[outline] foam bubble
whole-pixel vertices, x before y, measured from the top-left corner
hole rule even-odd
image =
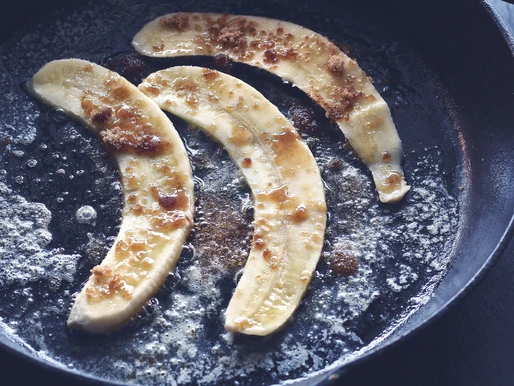
[[[84,224],[93,225],[93,227],[96,223],[97,214],[96,210],[92,207],[88,205],[85,205],[81,207],[76,211],[76,218],[79,223]]]
[[[0,289],[5,288],[15,283],[23,285],[29,282],[52,279],[54,283],[58,284],[63,280],[72,282],[80,255],[76,254],[67,255],[56,249],[49,250],[45,247],[52,241],[52,236],[48,229],[51,218],[51,214],[44,204],[29,202],[20,196],[13,194],[12,190],[0,181],[0,235],[0,265],[2,269],[0,273]]]

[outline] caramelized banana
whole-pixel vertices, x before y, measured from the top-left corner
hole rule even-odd
[[[79,328],[91,333],[105,333],[120,327],[141,310],[151,296],[156,293],[179,258],[183,244],[192,227],[194,206],[192,174],[186,151],[172,124],[159,107],[134,86],[117,74],[90,62],[74,59],[52,61],[38,71],[29,82],[29,89],[34,96],[54,107],[62,109],[69,115],[77,119],[98,135],[117,162],[122,181],[124,200],[121,228],[115,242],[102,263],[92,269],[92,274],[73,304],[67,325],[72,328]]]
[[[163,109],[184,119],[200,128],[224,146],[245,177],[252,192],[255,210],[253,244],[242,276],[227,309],[225,328],[230,331],[253,335],[267,335],[282,327],[298,306],[315,270],[323,246],[326,218],[326,206],[323,186],[319,170],[312,154],[297,132],[275,106],[265,99],[259,92],[240,80],[213,70],[196,67],[174,67],[151,75],[138,87]]]
[[[381,201],[390,203],[399,202],[410,188],[406,183],[401,165],[402,145],[388,107],[371,82],[355,61],[346,55],[327,39],[315,32],[292,23],[259,17],[197,13],[176,13],[162,16],[148,23],[133,39],[134,48],[141,54],[154,57],[166,57],[200,55],[214,56],[223,55],[231,59],[267,70],[296,85],[324,108],[329,118],[335,120],[359,157],[371,171]]]

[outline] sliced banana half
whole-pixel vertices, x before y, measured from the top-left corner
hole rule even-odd
[[[267,70],[296,85],[324,108],[328,117],[335,120],[358,155],[371,171],[381,202],[397,203],[410,188],[406,183],[401,165],[402,145],[388,107],[369,79],[356,63],[322,35],[292,23],[259,17],[197,13],[174,13],[159,17],[146,25],[133,39],[134,48],[141,54],[154,57],[166,57],[200,55],[213,56],[223,54],[234,60]]]
[[[253,335],[267,335],[282,327],[298,306],[315,270],[323,246],[326,218],[326,206],[323,186],[318,167],[310,150],[286,118],[256,90],[240,80],[213,70],[196,67],[175,67],[154,73],[142,82],[139,88],[165,110],[182,118],[200,128],[224,146],[243,174],[252,192],[255,210],[254,215],[254,233],[252,247],[242,276],[227,309],[225,328],[230,331]]]
[[[124,200],[121,228],[114,244],[101,264],[92,269],[92,274],[73,304],[67,325],[72,328],[79,328],[91,333],[105,333],[120,327],[135,315],[157,291],[175,265],[193,223],[194,206],[192,172],[184,145],[170,121],[157,105],[121,76],[102,67],[83,60],[69,59],[50,62],[38,71],[28,84],[30,92],[39,99],[77,119],[98,135],[117,162],[121,176]]]

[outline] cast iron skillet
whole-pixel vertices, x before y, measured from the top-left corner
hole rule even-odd
[[[445,172],[452,176],[460,207],[459,229],[452,253],[452,263],[446,275],[434,291],[433,297],[377,345],[356,358],[354,363],[385,351],[386,347],[405,338],[408,334],[442,313],[460,296],[464,295],[484,274],[501,253],[513,232],[514,188],[511,180],[514,175],[514,131],[510,129],[514,116],[514,94],[512,90],[514,74],[513,42],[486,1],[473,0],[418,2],[400,0],[389,2],[367,0],[346,2],[325,1],[320,5],[333,19],[350,13],[370,29],[376,34],[383,33],[410,47],[416,47],[416,55],[432,75],[422,92],[435,92],[446,106],[434,108],[434,120],[445,121],[439,125],[432,124],[407,132],[401,127],[409,127],[407,117],[398,117],[397,123],[406,149],[416,148],[419,144],[436,138],[443,144],[443,160],[449,167]],[[2,15],[1,33],[9,39],[22,26],[58,9],[70,10],[76,6],[55,1],[18,2]],[[179,10],[204,10],[266,15],[287,20],[291,10],[310,7],[310,1],[301,6],[295,1],[271,1],[262,1],[256,8],[226,1],[188,4]],[[69,373],[29,355],[20,345],[16,345],[2,336],[1,339],[5,349],[25,356],[28,361],[62,372],[65,377],[82,377],[77,373]],[[304,383],[329,382],[330,375],[344,372],[352,362],[309,380]],[[412,82],[419,84],[419,77],[424,75],[411,71]],[[461,193],[457,188],[458,183],[465,187]],[[180,9],[170,6],[170,12]]]

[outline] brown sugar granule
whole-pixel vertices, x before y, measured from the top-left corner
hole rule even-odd
[[[345,87],[343,88],[342,88],[339,94],[341,106],[346,110],[349,110],[354,104],[356,100],[364,95],[361,91],[357,91],[352,87]]]
[[[185,13],[177,13],[171,16],[165,16],[161,17],[160,21],[159,21],[162,26],[171,30],[176,31],[183,31],[189,28],[189,15]]]
[[[331,55],[328,60],[328,61],[326,65],[327,69],[331,72],[338,75],[342,75],[344,72],[344,58],[340,55]]]
[[[233,66],[233,62],[228,55],[224,54],[218,54],[214,56],[214,62],[217,67],[221,70],[225,72],[229,72],[231,71]]]
[[[188,93],[185,100],[185,103],[191,107],[193,107],[195,110],[198,106],[199,101],[195,94],[189,93]]]
[[[152,46],[152,50],[155,52],[159,52],[164,50],[165,46],[164,43],[160,43]]]
[[[357,271],[359,266],[359,262],[358,258],[346,252],[340,251],[336,251],[332,256],[331,260],[329,261],[329,265],[335,273],[341,274],[347,276],[354,275]]]
[[[264,248],[265,244],[265,242],[262,238],[262,236],[258,235],[254,235],[254,245],[256,249],[260,249]]]
[[[241,49],[246,48],[247,44],[247,40],[245,36],[245,27],[247,23],[246,19],[242,18],[236,18],[227,23],[228,24],[221,29],[217,38],[218,42],[222,43],[227,46]]]
[[[106,106],[102,108],[101,108],[93,113],[92,118],[91,118],[93,123],[98,124],[103,124],[105,123],[112,117],[113,111],[110,107]]]
[[[341,169],[343,166],[343,161],[340,159],[333,159],[328,163],[329,168],[334,169]]]
[[[202,74],[205,80],[211,82],[213,81],[219,77],[219,73],[216,71],[209,69],[205,68],[202,70]]]
[[[131,95],[131,91],[129,87],[118,77],[114,77],[108,79],[104,81],[105,86],[109,92],[109,96],[106,98],[112,103],[117,103],[122,102],[128,99]]]
[[[161,195],[163,196],[159,196],[159,205],[167,209],[171,209],[174,208],[177,202],[177,196],[175,195]]]
[[[130,204],[135,204],[137,202],[138,198],[138,196],[137,195],[133,193],[128,196],[127,201]]]
[[[192,79],[188,77],[186,78],[181,78],[177,79],[173,82],[172,86],[175,91],[192,92],[197,92],[199,88],[199,84],[193,79]]]
[[[93,267],[92,271],[91,271],[94,276],[96,282],[100,282],[113,275],[113,269],[108,266],[103,266],[99,265],[94,267]]]
[[[85,115],[90,118],[92,118],[95,113],[99,110],[99,107],[96,102],[94,98],[92,97],[91,96],[90,92],[84,92],[81,102],[81,106],[83,110]]]
[[[115,251],[116,260],[120,260],[128,258],[133,255],[146,250],[148,245],[146,240],[139,240],[129,236],[129,237],[121,240],[116,244]]]
[[[247,168],[251,167],[252,163],[252,162],[251,158],[245,158],[243,159],[241,164],[243,168]]]
[[[153,84],[150,84],[146,86],[145,89],[147,91],[152,95],[156,97],[157,96],[159,96],[160,92],[160,88],[157,86]]]
[[[401,183],[402,179],[402,177],[399,173],[395,172],[391,172],[386,178],[385,180],[388,185],[397,186]]]
[[[279,61],[281,59],[293,59],[297,57],[298,53],[291,48],[283,49],[281,49],[271,48],[264,51],[264,59],[263,57],[264,62],[269,63],[275,63]]]
[[[166,195],[162,194],[159,194],[158,199],[160,206],[168,210],[182,209],[186,208],[189,201],[189,197],[182,191],[180,191],[176,194],[170,194]]]
[[[112,268],[105,266],[100,265],[94,267],[91,272],[92,272],[95,281],[96,287],[88,287],[86,290],[86,295],[89,299],[93,299],[111,295],[117,292],[123,292],[123,296],[128,299],[132,298],[131,297],[127,290],[124,289],[123,283],[119,275],[113,272]]]
[[[384,162],[388,162],[390,161],[392,157],[390,153],[385,151],[383,152],[382,153],[382,159]]]
[[[118,125],[113,128],[104,130],[100,134],[101,139],[105,145],[114,150],[122,152],[132,152],[136,153],[145,152],[153,152],[158,153],[163,150],[163,142],[160,137],[147,133],[143,130],[135,131],[121,129]]]
[[[253,137],[251,132],[246,128],[243,126],[239,126],[234,128],[231,135],[228,139],[231,143],[239,146],[247,144],[251,142]],[[230,107],[234,108],[231,106],[227,106],[227,111],[232,111],[228,108]]]
[[[233,52],[241,52],[245,51],[248,45],[247,36],[255,36],[257,23],[250,21],[243,17],[238,17],[227,21],[227,18],[222,16],[215,22],[209,30],[211,38],[215,42],[222,44],[224,48],[231,48]]]
[[[355,90],[353,86],[340,88],[333,96],[334,99],[328,101],[324,100],[322,102],[327,112],[326,114],[329,119],[336,120],[342,119],[347,120],[349,119],[349,115],[353,109],[358,99],[365,95],[361,92]]]
[[[294,211],[292,217],[293,222],[297,223],[301,223],[309,218],[309,214],[307,209],[305,205],[299,205]]]
[[[265,249],[264,249],[263,253],[263,257],[265,260],[269,260],[271,257],[271,251],[267,248]]]
[[[279,203],[285,203],[288,199],[289,198],[288,191],[286,186],[280,188],[272,190],[267,196],[272,202]]]
[[[264,59],[263,57],[264,62],[269,63],[275,63],[278,61],[278,57],[277,52],[275,49],[271,48],[264,51]]]
[[[281,58],[286,59],[296,59],[298,55],[298,53],[292,48],[288,48],[284,50],[279,50],[279,55],[280,53]]]

